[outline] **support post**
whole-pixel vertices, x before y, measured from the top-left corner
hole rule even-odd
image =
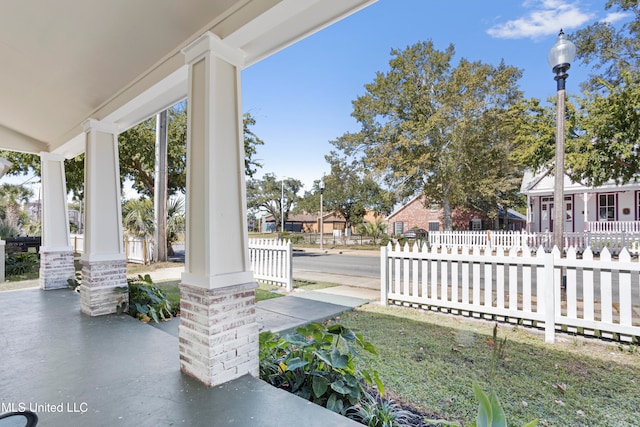
[[[81,302],[81,311],[92,316],[115,313],[128,304],[128,294],[117,289],[127,286],[126,273],[126,259],[124,254],[121,212],[121,192],[117,135],[119,129],[114,125],[89,119],[83,125],[86,136],[85,165],[85,194],[86,212],[84,252],[81,258],[82,269]]]
[[[544,283],[545,291],[544,295],[545,325],[545,342],[548,343],[553,344],[555,340],[555,290],[556,284],[554,270],[555,270],[554,261],[554,254],[553,251],[550,253],[544,253]],[[561,286],[559,282],[557,286]]]
[[[388,305],[388,282],[389,278],[387,269],[388,267],[388,246],[382,246],[380,249],[380,268],[381,298],[381,305],[386,306]]]
[[[42,217],[42,245],[40,249],[40,265],[39,280],[41,289],[46,290],[65,288],[69,285],[67,280],[74,277],[75,273],[73,248],[71,247],[67,203],[66,185],[64,167],[64,157],[54,153],[41,152],[42,202],[43,213]]]
[[[249,259],[244,168],[244,146],[240,88],[240,71],[244,58],[241,51],[228,46],[212,33],[206,33],[182,51],[185,56],[189,75],[188,94],[187,180],[186,203],[186,249],[185,272],[182,277],[181,290],[181,314],[179,330],[180,362],[182,371],[209,386],[214,386],[247,374],[258,375],[258,327],[255,311],[255,283]]]

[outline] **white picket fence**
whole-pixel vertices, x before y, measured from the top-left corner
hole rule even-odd
[[[292,245],[289,240],[273,239],[249,239],[249,249],[251,262],[251,266],[255,279],[267,283],[282,286],[289,292],[293,290],[292,251]]]
[[[507,231],[500,231],[486,230],[484,231],[430,231],[428,238],[430,246],[439,248],[443,247],[448,249],[463,246],[472,247],[474,246],[496,248],[500,247],[506,250],[516,247],[519,251],[526,247],[531,248],[544,247],[547,252],[553,248],[553,233],[549,232],[535,233]],[[621,231],[591,231],[587,232],[564,232],[564,248],[574,247],[578,253],[583,253],[588,246],[594,253],[598,253],[605,248],[613,255],[619,254],[624,247],[631,255],[638,255],[640,251],[640,232],[636,233]]]
[[[622,250],[617,261],[612,261],[609,251],[605,248],[596,260],[588,247],[579,260],[573,247],[568,250],[566,258],[561,258],[557,247],[550,253],[539,247],[534,256],[526,247],[519,255],[515,247],[506,253],[499,247],[495,252],[487,248],[482,255],[480,246],[458,248],[452,251],[414,246],[389,245],[381,248],[381,300],[383,304],[394,303],[411,305],[427,309],[511,322],[520,322],[537,327],[544,327],[546,341],[552,343],[557,329],[611,338],[616,334],[619,339],[629,341],[640,336],[640,262],[632,262],[628,251]],[[566,289],[563,289],[563,271],[566,278]]]
[[[153,243],[147,239],[138,237],[124,236],[124,249],[127,262],[143,264],[149,264],[154,261],[153,258]],[[74,252],[80,253],[84,252],[84,234],[70,234],[70,246],[73,248]]]

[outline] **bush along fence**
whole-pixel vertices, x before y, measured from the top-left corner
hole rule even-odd
[[[521,251],[524,247],[532,248],[543,247],[547,251],[551,251],[553,244],[553,233],[549,232],[533,233],[513,231],[498,231],[430,231],[428,236],[429,244],[438,248],[442,247],[449,248],[461,246],[473,247],[474,246],[495,248],[499,247],[508,250],[514,247]],[[606,247],[611,255],[618,255],[625,247],[630,254],[638,255],[640,251],[640,233],[620,231],[590,231],[586,232],[564,232],[564,248],[574,247],[578,253],[583,253],[588,246],[593,253],[599,253]]]
[[[599,259],[595,259],[588,247],[579,260],[574,247],[568,249],[566,258],[562,258],[557,247],[550,254],[540,246],[534,255],[526,246],[520,253],[513,247],[508,253],[499,247],[495,252],[486,248],[481,255],[480,247],[462,247],[451,250],[412,246],[389,245],[381,248],[381,300],[383,304],[402,304],[426,309],[533,326],[545,329],[545,341],[553,344],[556,330],[628,341],[638,341],[640,334],[640,263],[632,260],[627,250],[622,250],[617,261],[611,259],[611,255],[606,248],[602,249]]]
[[[249,239],[249,248],[252,270],[254,273],[254,278],[265,283],[272,284],[284,287],[288,291],[293,291],[292,254],[292,246],[291,241],[279,239]]]

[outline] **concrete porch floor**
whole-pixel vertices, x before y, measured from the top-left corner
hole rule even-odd
[[[31,289],[18,291],[0,292],[0,306],[3,314],[0,324],[0,405],[3,413],[15,409],[35,409],[43,426],[284,426],[359,426],[359,424],[269,385],[249,375],[214,388],[209,388],[180,372],[177,338],[161,329],[150,327],[128,316],[89,317],[80,313],[79,295],[69,290],[44,291]]]

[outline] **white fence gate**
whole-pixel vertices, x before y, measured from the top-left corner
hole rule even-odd
[[[282,286],[288,291],[293,291],[292,252],[292,245],[289,240],[273,239],[249,239],[249,247],[251,262],[251,266],[255,279],[271,284]]]
[[[578,259],[574,248],[568,249],[566,258],[561,258],[557,248],[547,254],[541,246],[533,256],[526,247],[519,256],[515,248],[506,253],[499,247],[495,254],[489,249],[482,255],[479,246],[456,248],[452,251],[403,246],[389,246],[381,248],[381,300],[383,304],[394,303],[407,304],[428,309],[512,322],[521,322],[538,327],[544,326],[546,342],[553,342],[556,329],[612,338],[615,333],[618,339],[629,340],[640,337],[640,263],[632,262],[628,251],[622,250],[618,261],[612,261],[610,253],[604,247],[598,260],[594,260],[590,248],[584,251],[582,259]]]

